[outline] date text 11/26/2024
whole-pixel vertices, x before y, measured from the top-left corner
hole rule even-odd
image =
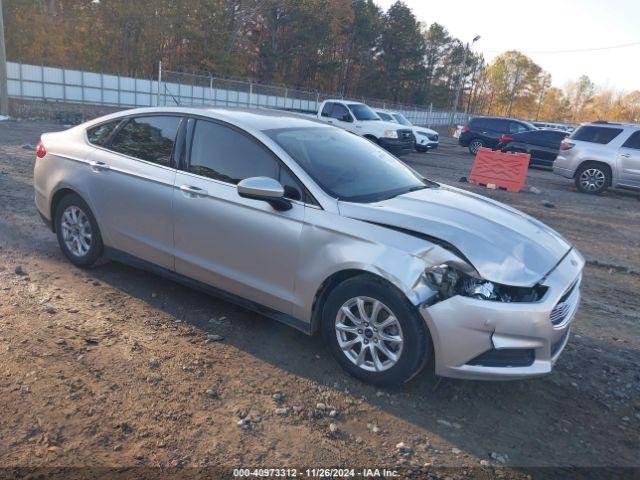
[[[233,477],[262,478],[328,478],[394,478],[399,476],[398,471],[393,469],[365,468],[361,469],[345,468],[309,468],[305,469],[285,468],[241,468],[233,470]]]

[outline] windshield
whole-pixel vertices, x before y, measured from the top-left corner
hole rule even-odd
[[[356,118],[357,120],[362,121],[379,121],[380,119],[372,109],[366,105],[362,104],[348,104],[348,107]]]
[[[391,122],[395,122],[394,118],[390,115],[386,113],[382,112],[376,112],[377,114],[382,120]]]
[[[426,187],[424,180],[392,155],[368,140],[344,130],[334,128],[292,128],[268,130],[264,132],[289,154],[319,185],[328,194],[341,200],[357,202],[374,202],[389,198]]]
[[[412,126],[412,123],[405,118],[402,114],[398,114],[397,113],[393,114],[394,118],[401,124],[407,126]]]

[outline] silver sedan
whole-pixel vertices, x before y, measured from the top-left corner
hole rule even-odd
[[[127,263],[223,297],[310,334],[320,331],[339,364],[356,377],[382,386],[409,381],[431,358],[437,375],[474,379],[504,379],[536,376],[549,373],[568,340],[571,323],[579,303],[579,291],[584,259],[563,237],[540,222],[516,210],[483,197],[425,179],[374,143],[339,129],[285,113],[175,107],[139,109],[109,115],[61,132],[44,134],[38,147],[34,176],[36,206],[43,219],[56,234],[63,253],[76,267],[91,267],[101,256]]]

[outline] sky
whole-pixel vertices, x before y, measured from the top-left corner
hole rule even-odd
[[[464,42],[469,42],[478,34],[482,38],[474,44],[473,51],[482,52],[489,63],[498,54],[508,50],[518,50],[527,55],[551,75],[553,86],[563,87],[567,81],[586,74],[599,86],[629,91],[640,90],[640,0],[530,0],[526,2],[498,0],[403,0],[414,12],[420,22],[427,25],[436,22],[444,25],[451,34]],[[615,46],[636,42],[636,46],[589,52],[548,54],[543,52]],[[385,10],[396,0],[373,0]]]

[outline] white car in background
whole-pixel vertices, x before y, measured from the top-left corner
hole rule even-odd
[[[434,130],[424,127],[419,127],[414,125],[405,117],[401,114],[397,112],[387,110],[377,109],[376,112],[381,119],[385,121],[397,123],[412,128],[415,138],[415,149],[419,152],[425,152],[432,149],[437,149],[439,145],[439,134]]]

